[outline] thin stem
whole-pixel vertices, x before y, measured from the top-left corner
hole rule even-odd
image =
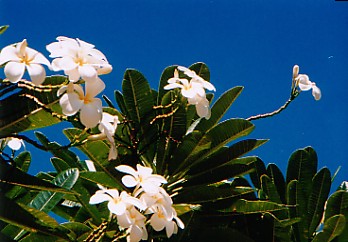
[[[271,117],[277,114],[278,114],[287,108],[290,103],[298,96],[300,92],[295,88],[293,88],[291,92],[290,98],[278,109],[272,112],[267,113],[263,114],[260,114],[256,115],[246,118],[247,121],[250,121],[265,118]]]

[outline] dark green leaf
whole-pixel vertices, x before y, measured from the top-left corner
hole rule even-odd
[[[278,193],[276,186],[270,177],[265,174],[261,176],[261,187],[263,191],[266,195],[267,194],[268,199],[274,202],[281,204],[282,202]]]
[[[331,185],[331,176],[330,172],[327,168],[323,168],[314,176],[312,185],[313,183],[312,191],[309,197],[308,206],[308,213],[307,217],[309,222],[308,234],[309,238],[316,230],[323,216],[324,209],[325,203],[328,197],[330,191]]]
[[[269,164],[267,167],[267,174],[272,180],[272,181],[275,185],[278,193],[281,200],[281,203],[286,203],[286,199],[285,195],[286,191],[286,186],[284,177],[277,165],[273,164]]]
[[[324,224],[324,228],[323,231],[316,235],[312,242],[329,242],[331,241],[341,234],[343,230],[346,225],[346,220],[344,216],[340,214],[329,218]]]
[[[267,173],[265,165],[263,161],[259,158],[252,164],[255,172],[251,173],[250,176],[251,180],[253,184],[256,188],[261,189],[261,177],[262,175]]]
[[[120,183],[115,181],[115,179],[113,179],[107,174],[103,172],[81,172],[80,175],[81,178],[106,187],[111,188],[115,188],[121,190],[123,190],[123,187]]]
[[[219,122],[219,121],[228,110],[233,103],[242,91],[244,87],[235,87],[231,89],[230,89],[221,95],[221,97],[216,101],[211,109],[211,116],[207,121],[206,119],[202,119],[195,129],[205,132],[207,131]]]
[[[25,131],[53,125],[61,121],[50,113],[62,112],[58,101],[57,92],[59,88],[67,82],[66,76],[52,76],[46,78],[45,82],[39,86],[35,86],[30,82],[24,81],[20,81],[18,85],[7,82],[2,82],[0,85],[0,95],[6,94],[8,92],[13,92],[14,93],[0,100],[0,135],[4,135],[13,133],[17,133]]]
[[[9,27],[9,25],[2,25],[4,26],[0,26],[0,35],[4,33]]]

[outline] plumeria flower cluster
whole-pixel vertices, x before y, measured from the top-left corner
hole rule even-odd
[[[102,103],[100,99],[95,97],[105,89],[105,84],[99,77],[99,75],[111,72],[112,68],[103,54],[92,45],[79,39],[75,39],[64,37],[57,37],[58,42],[53,42],[46,47],[50,53],[50,57],[55,58],[52,62],[52,69],[55,71],[63,71],[68,77],[70,82],[67,86],[63,87],[58,91],[58,95],[61,95],[60,102],[63,113],[68,116],[74,115],[80,111],[80,122],[87,128],[92,128],[98,125],[102,119]],[[84,92],[81,85],[75,83],[81,79],[86,83]]]
[[[116,170],[128,174],[122,177],[122,183],[127,187],[134,189],[131,195],[125,191],[120,192],[116,189],[108,189],[104,188],[99,185],[102,189],[97,191],[90,199],[90,204],[97,204],[107,201],[110,212],[116,216],[120,227],[127,230],[127,241],[136,242],[142,240],[147,240],[148,236],[146,225],[149,224],[156,231],[161,231],[165,229],[168,238],[177,233],[179,227],[183,229],[185,225],[178,217],[173,205],[172,199],[161,185],[167,183],[166,179],[160,175],[152,174],[153,170],[151,168],[142,166],[138,164],[136,170],[130,166],[124,165],[117,166]]]
[[[293,82],[294,82],[296,87],[297,87],[302,91],[307,91],[311,89],[312,89],[312,94],[315,100],[320,100],[321,98],[321,92],[319,88],[317,87],[315,83],[310,81],[308,75],[304,74],[299,74],[299,67],[298,65],[294,65],[293,70]]]
[[[59,102],[64,115],[71,116],[79,112],[80,122],[87,128],[91,128],[96,127],[99,123],[99,129],[111,144],[109,159],[116,159],[117,152],[113,136],[117,127],[118,119],[116,116],[111,117],[102,113],[102,101],[96,97],[99,94],[105,89],[105,84],[99,77],[99,75],[110,73],[112,69],[104,54],[98,50],[93,45],[79,39],[75,39],[59,36],[57,41],[45,46],[50,53],[50,57],[54,58],[52,64],[39,52],[28,47],[26,38],[21,42],[3,48],[0,54],[0,65],[6,64],[4,70],[7,78],[11,83],[16,83],[22,79],[26,69],[32,81],[36,85],[42,84],[46,77],[46,73],[43,65],[47,66],[54,71],[63,71],[68,76],[69,84],[60,88],[57,93],[60,98]],[[85,88],[76,82],[82,79],[85,83]]]
[[[186,97],[190,105],[195,105],[197,113],[199,117],[209,119],[211,115],[210,107],[209,102],[206,97],[205,89],[211,91],[215,91],[215,87],[209,82],[204,79],[198,75],[194,71],[182,66],[178,66],[174,72],[174,76],[168,80],[168,85],[164,86],[164,89],[167,90],[178,88],[180,88],[182,96]],[[182,78],[179,77],[179,70],[190,79]]]

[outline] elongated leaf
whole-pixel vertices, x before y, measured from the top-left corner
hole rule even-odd
[[[202,131],[200,132],[205,132],[207,131],[219,122],[219,121],[228,110],[233,103],[240,94],[242,92],[243,88],[238,86],[231,89],[222,94],[220,98],[216,101],[211,109],[211,116],[208,120],[204,119],[201,120],[196,129]]]
[[[312,191],[309,197],[308,208],[308,213],[307,217],[309,221],[308,236],[310,237],[314,233],[322,218],[323,217],[324,207],[330,191],[331,185],[331,176],[330,172],[327,168],[323,168],[314,176],[313,180],[313,184]]]
[[[111,188],[115,188],[121,190],[123,190],[123,187],[119,184],[121,183],[114,181],[116,180],[109,177],[106,173],[102,172],[81,172],[80,175],[81,178],[106,187]]]
[[[57,90],[63,85],[67,83],[66,77],[62,76],[54,76],[50,77],[47,77],[44,83],[39,86],[34,86],[31,82],[25,81],[20,81],[18,85],[7,82],[0,83],[0,97],[4,95],[4,99],[0,99],[0,135],[4,135],[12,133],[18,133],[27,130],[35,129],[52,125],[60,122],[60,119],[52,116],[51,112],[61,112],[60,106],[58,103]]]
[[[226,144],[233,140],[247,135],[254,129],[254,125],[248,121],[243,119],[229,119],[217,125],[204,135],[195,146],[191,152],[186,158],[180,165],[178,169],[187,169],[199,163],[206,157],[211,155],[222,147]],[[202,146],[207,148],[202,151]]]
[[[190,203],[197,204],[211,202],[215,202],[220,201],[224,199],[238,198],[242,195],[252,193],[254,192],[252,188],[248,187],[240,187],[238,188],[230,186],[197,186],[195,187],[191,187],[181,190],[177,196],[173,197],[175,203]]]
[[[324,228],[323,231],[316,235],[314,239],[311,241],[316,242],[329,242],[331,241],[341,234],[343,230],[346,225],[346,220],[344,216],[340,214],[329,218],[324,224]]]
[[[129,118],[138,125],[143,124],[144,120],[149,120],[150,113],[152,112],[154,104],[150,86],[144,76],[139,72],[135,70],[129,69],[124,73],[124,79],[122,85],[125,106],[129,114]]]
[[[20,169],[21,171],[26,172],[30,169],[29,168],[31,161],[31,154],[29,152],[25,151],[23,152],[21,152],[14,160],[16,164],[16,167]]]
[[[250,177],[253,184],[256,188],[261,189],[261,177],[262,175],[267,173],[265,165],[263,161],[259,158],[253,163],[254,172],[250,174]]]
[[[252,172],[254,168],[249,165],[257,159],[254,157],[243,157],[245,158],[240,158],[229,162],[220,166],[209,169],[197,174],[190,176],[186,176],[185,179],[187,180],[184,186],[200,185],[218,182],[224,180],[226,180]]]
[[[9,27],[9,25],[2,25],[4,26],[0,26],[0,35],[4,33]]]
[[[15,225],[28,231],[35,232],[39,232],[53,236],[58,234],[54,228],[40,223],[36,217],[13,201],[4,196],[1,192],[0,195],[1,206],[0,213],[0,219],[8,223]],[[8,236],[12,236],[10,227],[6,227],[2,232]]]
[[[281,200],[281,203],[285,204],[286,202],[286,186],[284,177],[277,165],[273,164],[269,164],[267,167],[267,174],[272,180],[272,181],[275,185],[278,193]]]
[[[345,190],[338,190],[331,195],[327,202],[327,204],[325,212],[325,221],[326,221],[331,217],[340,214],[344,215],[347,222],[348,216],[348,192]],[[334,240],[336,242],[343,242],[348,241],[348,226],[345,226],[344,230],[339,237]]]
[[[0,184],[5,185],[14,185],[26,188],[31,189],[46,191],[51,191],[65,193],[73,193],[69,191],[56,185],[40,179],[34,176],[28,174],[14,167],[9,165],[6,163],[1,162],[0,165]]]
[[[193,64],[188,68],[190,69],[194,71],[195,71],[196,74],[204,79],[204,80],[209,82],[210,80],[210,72],[208,67],[205,63],[201,62],[198,62]]]
[[[267,142],[268,140],[247,139],[238,142],[232,145],[226,149],[216,153],[208,157],[198,164],[190,168],[189,174],[193,174],[207,170],[212,168],[217,167],[228,162],[237,158],[253,150]]]
[[[307,148],[298,150],[293,153],[290,158],[288,164],[286,180],[288,184],[291,180],[298,180],[299,184],[298,183],[299,189],[303,190],[305,196],[307,199],[311,191],[312,178],[316,174],[317,168],[317,162],[318,164],[317,156],[315,152],[312,148],[308,147]]]
[[[166,68],[165,68],[161,75],[161,76],[158,89],[157,101],[157,105],[161,105],[163,96],[164,96],[167,91],[165,89],[164,91],[164,86],[168,84],[168,82],[167,82],[170,78],[174,77],[174,70],[178,67],[175,65],[171,66],[170,66]]]
[[[52,157],[50,160],[52,164],[55,168],[57,172],[61,172],[70,168],[71,168],[65,161],[61,159],[56,157]]]
[[[289,209],[288,206],[268,201],[260,201],[262,200],[256,201],[250,201],[243,199],[239,199],[238,201],[234,203],[232,207],[229,210],[232,212],[237,212],[245,214],[262,213],[268,213],[275,214],[280,212],[281,211],[286,211]]]
[[[46,212],[46,213],[52,210],[59,202],[62,198],[64,194],[60,193],[44,191],[38,194],[28,205],[29,206],[41,211]],[[76,182],[78,177],[79,173],[78,169],[74,168],[73,169],[69,169],[58,174],[55,179],[52,180],[52,183],[57,186],[59,186],[66,189],[71,189]],[[20,238],[25,234],[25,230],[21,230],[16,233],[15,239],[19,239]]]
[[[273,182],[272,179],[265,174],[261,176],[261,186],[262,190],[266,193],[270,201],[275,202],[281,204],[282,202],[278,193],[276,186]]]

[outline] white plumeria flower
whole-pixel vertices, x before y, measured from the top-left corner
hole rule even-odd
[[[305,91],[312,89],[312,94],[315,100],[320,100],[321,98],[321,92],[319,88],[317,87],[315,83],[310,81],[308,75],[304,74],[299,74],[299,66],[297,65],[296,64],[293,68],[293,78],[296,83],[300,89],[300,90]]]
[[[25,146],[25,145],[22,139],[17,138],[13,137],[9,137],[9,138],[0,139],[1,147],[3,147],[7,145],[9,148],[15,151],[19,150],[22,146],[22,145]]]
[[[203,96],[196,95],[196,96],[192,98],[188,98],[188,103],[192,105],[195,105],[196,109],[196,111],[199,117],[209,119],[211,115],[210,103],[206,97],[206,96],[201,97]]]
[[[206,97],[205,89],[215,91],[215,87],[210,83],[206,81],[201,77],[197,75],[194,71],[182,66],[178,66],[178,70],[182,71],[186,75],[192,79],[189,81],[186,79],[180,79],[177,69],[174,72],[174,77],[168,80],[168,85],[164,86],[164,89],[167,90],[178,88],[182,89],[181,90],[181,94],[188,99],[188,104],[196,106],[196,110],[199,117],[209,119],[211,115],[210,110],[210,106],[209,102]]]
[[[171,213],[172,209],[172,206],[173,202],[171,198],[165,190],[161,186],[158,193],[154,194],[150,194],[145,192],[141,194],[140,199],[141,201],[145,203],[148,208],[147,213],[153,213],[155,212],[157,207],[159,207],[163,210],[165,210],[167,214]]]
[[[178,230],[178,226],[183,229],[184,225],[182,221],[178,218],[176,212],[174,208],[173,207],[170,213],[169,213],[165,210],[158,208],[156,212],[152,215],[150,219],[150,223],[154,230],[156,231],[160,231],[164,229],[165,227],[167,237],[169,238],[173,235],[171,234],[176,234]],[[172,220],[174,219],[175,221]]]
[[[124,214],[120,215],[117,216],[117,220],[120,227],[124,228],[128,228],[127,233],[128,231],[127,241],[133,242],[137,242],[141,240],[146,240],[148,239],[148,235],[145,224],[146,218],[143,214],[142,214],[133,206],[129,206]]]
[[[137,165],[137,171],[132,168],[132,167],[125,165],[121,165],[116,167],[117,170],[124,173],[130,174],[131,175],[126,175],[122,177],[122,181],[125,186],[128,187],[132,187],[141,186],[144,191],[151,194],[155,194],[159,192],[159,187],[163,184],[167,183],[167,180],[163,177],[159,175],[155,174],[152,174],[153,170],[151,168],[142,166],[138,164]]]
[[[23,41],[14,45],[10,45],[2,49],[0,56],[0,65],[6,63],[4,71],[6,76],[10,82],[15,83],[22,79],[26,68],[32,81],[36,85],[40,85],[44,81],[46,77],[46,73],[44,68],[43,68],[42,64],[46,65],[50,68],[50,63],[42,54],[35,50],[28,47],[26,39],[23,40]]]
[[[104,134],[110,143],[110,149],[108,158],[109,160],[116,159],[118,155],[117,149],[116,146],[114,139],[114,135],[116,131],[119,120],[117,115],[112,115],[108,113],[104,112],[103,111],[102,118],[102,119],[98,126],[98,128],[102,134]]]
[[[59,95],[66,91],[60,98],[60,104],[62,108],[62,112],[67,116],[71,116],[75,114],[80,110],[80,120],[83,125],[87,128],[92,128],[96,126],[100,122],[102,118],[102,103],[100,99],[94,97],[103,91],[105,87],[104,83],[101,79],[97,78],[94,82],[86,82],[86,95],[80,85],[70,83],[69,85],[62,88],[58,91],[58,95]]]
[[[92,196],[91,197],[89,203],[92,204],[98,204],[103,202],[108,201],[108,208],[111,213],[118,215],[123,215],[126,211],[128,205],[133,205],[137,207],[142,210],[146,210],[146,206],[138,199],[129,195],[126,191],[122,191],[120,195],[119,191],[116,189],[102,189],[102,190],[95,191],[97,192]]]
[[[112,66],[108,62],[104,54],[98,50],[94,48],[94,45],[90,44],[79,39],[74,39],[66,37],[62,37],[57,37],[58,42],[54,42],[50,44],[45,48],[51,53],[50,57],[55,58],[52,62],[52,68],[56,71],[63,70],[65,74],[69,76],[69,80],[73,82],[77,81],[81,78],[86,81],[95,81],[98,75],[110,73],[112,69]]]

